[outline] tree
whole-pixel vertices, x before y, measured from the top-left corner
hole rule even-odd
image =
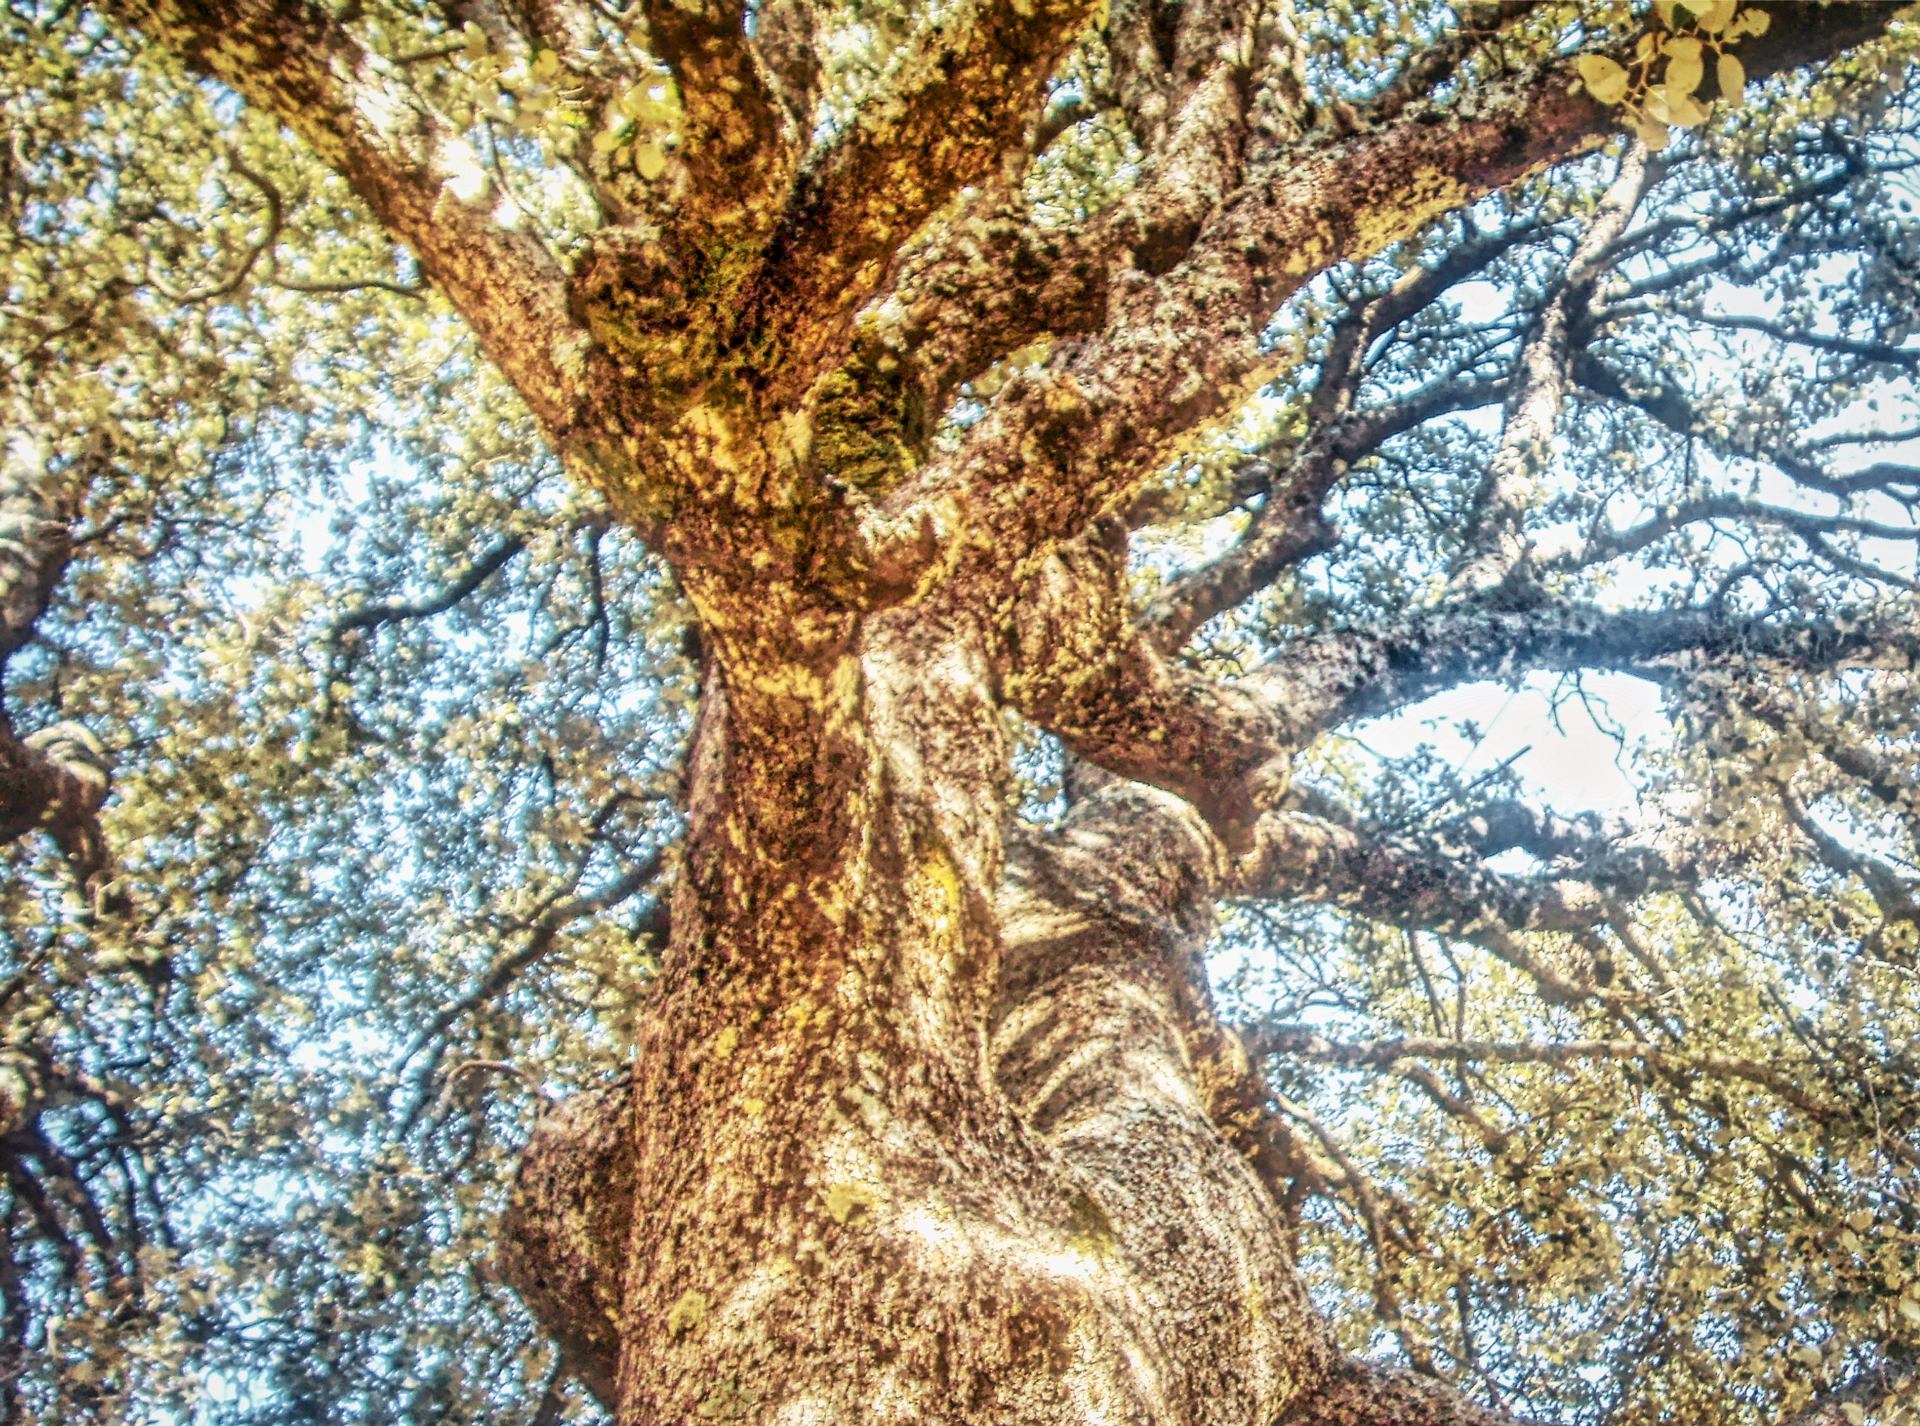
[[[596,1397],[620,1420],[1422,1423],[1892,1420],[1920,1345],[1915,542],[1916,126],[1902,85],[1920,38],[1898,4],[1254,4],[1238,0],[959,0],[944,6],[576,0],[8,6],[7,458],[0,568],[0,829],[24,871],[5,886],[6,1419],[165,1410],[193,1391],[251,1420],[553,1418]],[[1375,758],[1354,733],[1448,688],[1547,674],[1656,683],[1679,736],[1647,757],[1659,792],[1630,826],[1542,807],[1510,766],[1470,779],[1434,751]],[[631,1068],[544,1113],[522,1157],[497,1264],[477,1253],[518,1111],[618,1061]],[[560,1344],[549,1376],[502,1279]],[[1204,956],[1224,943],[1247,969],[1212,985]]]

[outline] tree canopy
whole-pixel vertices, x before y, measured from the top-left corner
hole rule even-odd
[[[509,1288],[494,1243],[517,1157],[543,1108],[629,1071],[681,904],[703,673],[952,585],[995,627],[994,708],[1014,752],[974,809],[1038,858],[1096,828],[1115,866],[1194,808],[1214,859],[1211,997],[1248,1056],[1221,1130],[1270,1188],[1305,1283],[1344,1347],[1528,1420],[1622,1425],[1899,1422],[1920,1362],[1920,225],[1920,22],[1896,5],[1194,0],[676,3],[515,0],[87,4],[10,0],[0,10],[0,394],[8,425],[0,514],[0,1421],[593,1421],[603,1408]],[[1600,730],[1637,688],[1659,715],[1618,750],[1635,806],[1558,806],[1550,759],[1471,760],[1459,689],[1496,690]],[[765,621],[743,629],[702,571],[751,594],[760,561]]]

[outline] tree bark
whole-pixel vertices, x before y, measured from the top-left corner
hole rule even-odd
[[[1203,823],[1172,805],[1156,809],[1175,828],[1156,863],[1101,872],[1138,791],[1086,811],[1056,846],[1023,848],[1004,877],[1005,756],[984,628],[938,604],[881,615],[773,674],[720,640],[696,743],[688,859],[674,911],[675,938],[635,1067],[631,1169],[609,1176],[634,1203],[630,1241],[601,1247],[595,1298],[623,1271],[617,1399],[622,1421],[878,1419],[1232,1421],[1267,1419],[1325,1371],[1328,1341],[1291,1270],[1272,1199],[1211,1125],[1191,1045],[1206,1010],[1190,1002],[1219,865]],[[544,1137],[529,1154],[512,1258],[529,1259],[524,1230],[582,1181]]]

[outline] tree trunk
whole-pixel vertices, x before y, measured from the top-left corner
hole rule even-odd
[[[1274,1200],[1208,1118],[1209,1079],[1237,1075],[1197,986],[1219,853],[1199,818],[1161,794],[1118,788],[1085,805],[1051,844],[1003,848],[1008,771],[989,632],[945,603],[811,625],[815,634],[776,657],[754,634],[785,621],[751,618],[765,591],[694,590],[717,638],[691,772],[691,832],[667,956],[633,1074],[629,1161],[604,1117],[573,1111],[535,1138],[509,1229],[509,1270],[604,1392],[614,1381],[622,1420],[1267,1422],[1329,1372],[1331,1345],[1294,1274]],[[613,1243],[607,1205],[631,1199],[631,1239]],[[1153,858],[1114,853],[1157,825]],[[617,1331],[598,1322],[619,1301]]]

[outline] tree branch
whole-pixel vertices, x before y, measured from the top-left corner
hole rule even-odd
[[[574,423],[585,336],[566,312],[564,273],[537,237],[501,225],[491,216],[498,202],[478,155],[448,121],[424,105],[403,75],[364,48],[339,24],[305,0],[236,0],[226,5],[200,0],[129,0],[128,16],[153,39],[175,50],[195,69],[226,84],[297,133],[324,163],[343,176],[386,229],[413,249],[427,274],[472,326],[482,346],[564,452]]]
[[[1599,397],[1641,411],[1677,435],[1701,440],[1719,452],[1772,465],[1798,483],[1830,495],[1845,496],[1878,491],[1920,498],[1920,466],[1886,461],[1843,475],[1830,472],[1808,456],[1773,438],[1776,433],[1741,425],[1724,430],[1699,415],[1684,394],[1674,387],[1632,385],[1589,351],[1575,358],[1574,373],[1580,384]]]
[[[1530,609],[1447,606],[1414,612],[1394,625],[1310,635],[1291,642],[1276,660],[1248,678],[1251,684],[1286,712],[1302,745],[1316,733],[1352,720],[1380,715],[1450,686],[1487,678],[1508,678],[1525,669],[1607,668],[1666,679],[1684,659],[1766,658],[1813,671],[1850,667],[1913,668],[1920,659],[1920,632],[1908,621],[1866,608],[1841,610],[1824,619],[1725,616],[1709,608],[1610,611],[1583,605],[1549,605]]]
[[[746,5],[739,0],[649,0],[646,9],[651,46],[676,77],[684,121],[684,144],[679,157],[685,178],[672,214],[676,240],[704,249],[742,243],[756,249],[772,228],[807,135],[796,130],[746,34]]]
[[[1020,135],[1042,86],[1094,10],[1093,0],[965,0],[938,23],[925,24],[886,90],[859,110],[849,130],[803,168],[760,271],[750,284],[736,331],[750,334],[764,355],[754,364],[758,377],[779,394],[801,391],[841,347],[851,314],[874,292],[901,243],[960,188],[983,179]]]
[[[1548,1042],[1506,1042],[1407,1037],[1361,1042],[1337,1042],[1310,1026],[1264,1022],[1241,1031],[1251,1053],[1298,1056],[1346,1069],[1387,1069],[1414,1058],[1458,1063],[1561,1066],[1594,1063],[1639,1064],[1687,1076],[1700,1075],[1741,1081],[1763,1088],[1783,1102],[1821,1118],[1832,1117],[1834,1107],[1808,1093],[1805,1086],[1821,1077],[1745,1056],[1668,1049],[1635,1039],[1591,1039]]]
[[[1534,320],[1516,363],[1500,444],[1475,495],[1462,545],[1448,584],[1451,590],[1470,595],[1490,591],[1521,575],[1530,553],[1525,539],[1526,519],[1538,499],[1540,475],[1550,461],[1559,415],[1566,396],[1575,327],[1586,314],[1596,284],[1605,271],[1604,254],[1624,230],[1649,188],[1665,170],[1637,140],[1629,149],[1580,238],[1552,296]]]
[[[1231,684],[1206,678],[1169,661],[1134,629],[1126,592],[1124,533],[1115,522],[1104,527],[1112,542],[1091,538],[1064,545],[1034,571],[1014,608],[1004,687],[1009,700],[1029,719],[1059,737],[1072,752],[1111,772],[1170,791],[1191,803],[1232,850],[1246,849],[1255,820],[1285,792],[1288,776],[1286,725],[1263,700]]]
[[[1525,880],[1498,875],[1464,856],[1438,855],[1408,840],[1373,836],[1351,826],[1297,812],[1270,813],[1258,826],[1256,848],[1237,865],[1234,894],[1337,906],[1389,924],[1443,933],[1481,946],[1531,977],[1548,1003],[1631,1002],[1639,997],[1594,984],[1572,980],[1536,956],[1519,938],[1529,931],[1582,932],[1606,918],[1609,892],[1627,900],[1657,884],[1663,870],[1656,859],[1638,859],[1618,868],[1606,893],[1592,879],[1551,875]]]

